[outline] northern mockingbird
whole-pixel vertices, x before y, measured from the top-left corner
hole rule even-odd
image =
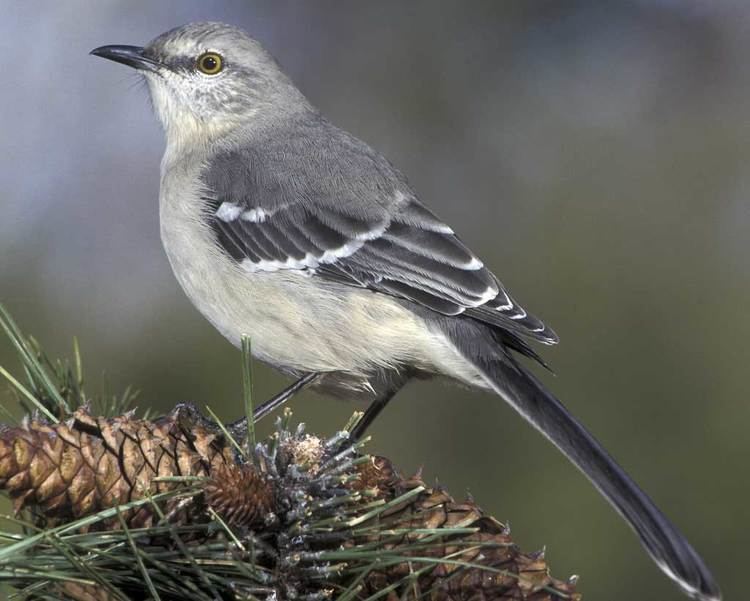
[[[165,129],[167,144],[161,167],[160,212],[162,241],[177,279],[198,310],[235,346],[249,335],[254,356],[285,373],[310,380],[320,391],[372,401],[357,435],[410,378],[438,376],[496,393],[558,447],[592,482],[635,531],[653,560],[693,599],[720,599],[719,589],[706,565],[685,539],[595,439],[516,358],[516,354],[540,360],[530,343],[554,344],[558,340],[553,331],[519,305],[500,282],[442,220],[421,203],[401,173],[365,143],[330,123],[311,105],[259,43],[235,27],[217,23],[193,23],[166,32],[144,47],[104,45],[91,53],[136,68],[147,80],[154,108]]]

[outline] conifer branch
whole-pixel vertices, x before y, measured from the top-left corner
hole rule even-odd
[[[242,441],[233,441],[228,431],[190,405],[181,405],[162,418],[146,419],[111,402],[100,403],[114,414],[94,415],[94,400],[84,395],[79,354],[72,365],[49,361],[36,343],[24,337],[0,305],[0,324],[19,353],[28,382],[11,379],[29,416],[20,424],[0,428],[0,488],[13,500],[16,516],[0,535],[0,583],[11,587],[22,600],[66,599],[75,601],[300,599],[383,600],[426,599],[437,601],[526,599],[532,601],[579,599],[574,578],[564,582],[550,577],[543,553],[523,553],[512,541],[508,527],[486,514],[471,500],[456,502],[445,490],[428,486],[419,475],[404,478],[387,458],[367,455],[361,443],[349,443],[348,427],[327,440],[306,433],[302,424],[292,428],[288,410],[277,421],[274,436],[247,449]],[[249,391],[249,371],[245,371],[245,389]]]

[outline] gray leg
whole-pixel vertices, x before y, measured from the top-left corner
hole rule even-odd
[[[353,428],[350,434],[350,441],[355,442],[361,439],[369,427],[388,404],[405,384],[405,380],[393,386],[385,391],[370,404],[360,419]]]
[[[260,405],[254,409],[253,416],[254,421],[257,422],[269,413],[286,402],[293,396],[316,381],[322,375],[316,372],[312,372],[300,378],[289,386],[273,397]],[[242,440],[247,434],[247,427],[246,418],[244,417],[226,426],[227,428],[237,440]]]
[[[264,417],[269,413],[286,402],[293,396],[316,381],[322,374],[313,372],[302,377],[273,397],[256,408],[253,413],[254,421],[258,421]]]

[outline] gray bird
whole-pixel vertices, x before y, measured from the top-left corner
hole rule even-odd
[[[592,482],[635,531],[651,557],[692,599],[720,599],[719,589],[707,566],[676,528],[564,406],[516,359],[516,354],[540,360],[530,343],[554,344],[558,340],[553,331],[519,305],[500,282],[442,220],[420,202],[402,174],[365,143],[330,123],[311,105],[259,43],[238,28],[218,23],[193,23],[166,32],[144,47],[104,45],[91,53],[134,67],[146,78],[155,111],[166,130],[166,149],[161,165],[160,212],[162,241],[177,279],[198,310],[235,346],[248,335],[255,357],[304,383],[339,396],[372,401],[354,436],[358,436],[410,378],[438,376],[496,393],[557,446]]]

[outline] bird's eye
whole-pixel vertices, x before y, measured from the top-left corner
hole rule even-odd
[[[223,67],[223,61],[222,56],[214,52],[207,52],[200,55],[197,60],[197,68],[203,73],[209,75],[214,75],[219,73]]]

